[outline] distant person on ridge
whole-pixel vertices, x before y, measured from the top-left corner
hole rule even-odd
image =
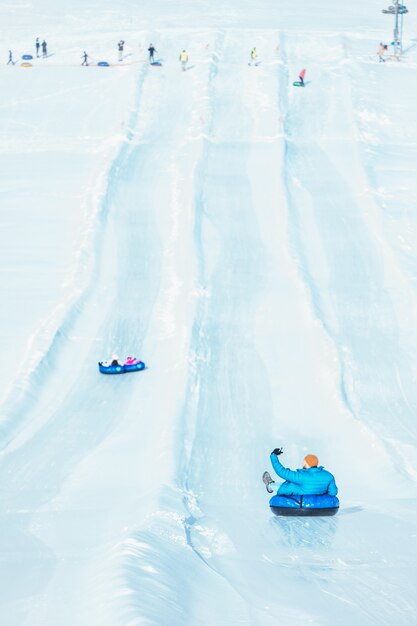
[[[121,40],[118,42],[118,46],[119,58],[118,57],[119,62],[123,60],[123,56],[124,48],[125,41]]]
[[[264,472],[263,478],[266,488],[269,493],[273,493],[273,489],[277,489],[277,495],[287,496],[296,495],[319,495],[328,494],[332,496],[337,496],[338,490],[333,475],[322,467],[318,465],[319,461],[317,457],[313,454],[308,454],[305,456],[302,469],[293,470],[285,468],[280,462],[278,457],[283,452],[282,448],[275,448],[270,457],[273,468],[277,475],[286,481],[279,485],[274,482],[268,472]]]
[[[40,46],[39,37],[36,37],[35,44],[36,53],[36,57],[39,58],[39,54]]]
[[[379,47],[377,53],[379,59],[379,63],[384,62],[385,62],[384,54],[387,49],[387,46],[382,42],[380,42]]]
[[[302,69],[300,72],[299,77],[299,81],[302,87],[303,85],[304,87],[304,80],[306,72],[306,69]]]
[[[157,51],[151,42],[149,49],[148,47],[149,57],[149,61],[151,64],[154,60],[154,53],[157,52]]]
[[[47,44],[45,40],[44,39],[41,45],[42,49],[42,52],[43,58],[47,57]]]
[[[188,61],[188,54],[184,48],[180,54],[179,59],[181,63],[182,67],[182,70],[185,72]]]

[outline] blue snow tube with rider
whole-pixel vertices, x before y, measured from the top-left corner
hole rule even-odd
[[[138,371],[145,369],[145,363],[139,360],[135,360],[135,362],[115,365],[109,364],[108,365],[102,362],[98,362],[99,371],[104,374],[110,375],[114,375],[121,374]]]
[[[328,494],[318,495],[307,495],[293,495],[289,496],[283,495],[275,495],[270,499],[269,504],[271,510],[275,515],[284,516],[333,516],[339,511],[339,501],[337,497]]]
[[[138,362],[130,363],[126,363],[123,365],[125,373],[126,372],[130,372],[139,371],[145,369],[145,363],[141,361],[136,361]]]
[[[120,364],[118,365],[106,365],[102,363],[104,362],[99,362],[98,365],[99,367],[99,371],[104,374],[121,374],[125,373],[124,370],[124,366]]]

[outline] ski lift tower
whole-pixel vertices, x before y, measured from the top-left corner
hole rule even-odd
[[[384,9],[381,11],[385,14],[391,14],[395,16],[393,36],[394,55],[398,57],[402,54],[403,17],[409,11],[405,5],[401,4],[399,0],[394,0],[394,5],[389,6],[388,9]]]

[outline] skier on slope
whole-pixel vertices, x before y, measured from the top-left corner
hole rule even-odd
[[[151,64],[154,60],[154,53],[157,52],[157,51],[153,45],[152,43],[151,43],[148,49],[149,55],[149,61]]]
[[[39,37],[36,37],[35,43],[36,55],[37,59],[39,57],[39,53],[40,47]]]
[[[13,60],[13,55],[11,50],[9,50],[9,53],[7,65],[11,64],[13,65],[16,63]]]
[[[179,58],[180,61],[182,66],[182,70],[185,71],[189,59],[188,54],[185,49],[180,53]]]
[[[302,69],[299,74],[299,81],[302,87],[303,85],[304,87],[304,78],[306,73],[306,69]]]
[[[44,39],[41,45],[42,49],[42,54],[43,58],[46,58],[47,56],[47,44],[45,40]]]
[[[280,478],[284,479],[285,482],[279,485],[274,482],[268,472],[264,473],[263,478],[266,488],[269,493],[273,493],[273,489],[277,489],[277,495],[291,496],[292,495],[317,495],[328,494],[336,497],[338,491],[334,476],[322,467],[318,465],[318,458],[313,454],[309,454],[305,456],[302,469],[293,470],[285,468],[280,462],[278,457],[283,452],[282,448],[275,448],[270,456],[271,462],[274,470]]]
[[[253,47],[251,51],[251,58],[250,65],[255,64],[258,56],[256,48],[257,47]]]
[[[82,66],[87,66],[89,65],[88,60],[89,57],[85,50],[82,56]]]

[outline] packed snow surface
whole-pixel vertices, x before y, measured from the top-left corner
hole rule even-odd
[[[417,419],[417,88],[413,79],[417,66],[416,17],[413,6],[404,19],[404,56],[397,61],[389,44],[385,63],[377,63],[378,42],[391,43],[393,23],[378,0],[348,2],[261,0],[257,2],[92,0],[18,0],[0,5],[0,216],[0,349],[0,623],[5,626],[267,626],[417,624]],[[341,506],[336,518],[286,519],[272,516],[261,477],[273,448],[284,446],[283,464],[297,468],[310,451],[337,477]],[[114,377],[100,375],[96,363],[114,354],[137,356],[148,364],[143,372]],[[22,54],[34,54],[36,36],[48,41],[48,56],[22,68]],[[156,46],[163,66],[151,67],[146,61],[150,41]],[[178,58],[182,48],[190,53],[187,71],[182,72]],[[307,68],[305,89],[292,86],[302,68]],[[259,65],[248,65],[253,46],[257,48]],[[118,61],[117,41],[126,40],[122,61]],[[92,65],[80,67],[84,50]],[[6,65],[10,48],[15,64]]]

